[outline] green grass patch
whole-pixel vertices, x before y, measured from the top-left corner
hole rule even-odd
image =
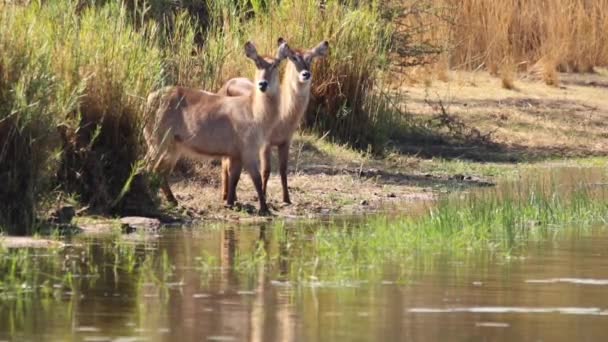
[[[287,253],[275,255],[271,253],[264,260],[272,266],[275,260],[288,257],[290,261],[289,279],[306,282],[311,279],[334,280],[366,279],[381,274],[385,265],[395,265],[399,268],[414,264],[415,259],[438,255],[447,254],[465,257],[472,254],[486,253],[497,256],[519,254],[525,254],[525,243],[556,238],[575,229],[584,231],[596,224],[606,224],[608,220],[608,188],[602,185],[607,176],[605,170],[596,168],[571,170],[565,168],[554,171],[537,169],[521,174],[518,181],[504,183],[496,187],[468,193],[456,193],[428,206],[426,210],[415,215],[394,217],[382,215],[364,219],[324,225],[313,228],[309,226],[293,227],[278,223],[275,227],[275,238],[292,249]]]

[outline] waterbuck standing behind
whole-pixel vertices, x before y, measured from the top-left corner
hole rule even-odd
[[[329,43],[325,40],[310,50],[294,50],[288,49],[287,53],[290,61],[287,65],[281,85],[281,99],[278,122],[274,127],[270,135],[270,142],[263,151],[262,163],[263,191],[265,195],[271,167],[270,157],[272,145],[278,147],[279,171],[281,178],[283,194],[283,202],[291,204],[288,188],[287,177],[289,150],[293,135],[297,129],[309,103],[312,77],[311,65],[314,59],[318,57],[323,57],[327,55],[329,50]],[[245,78],[234,78],[225,83],[217,93],[228,96],[241,96],[251,93],[255,88],[253,83]],[[231,161],[225,157],[222,161],[222,180],[223,196],[225,200],[230,198],[229,186],[233,181],[230,175]]]

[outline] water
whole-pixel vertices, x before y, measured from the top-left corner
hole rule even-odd
[[[315,273],[318,261],[311,249],[315,231],[334,228],[335,223],[309,222],[283,226],[201,226],[165,229],[158,236],[137,236],[119,239],[74,237],[72,246],[58,252],[37,251],[28,256],[31,269],[40,271],[40,279],[28,279],[21,287],[47,282],[34,296],[28,292],[21,293],[5,284],[0,286],[0,341],[244,341],[444,341],[595,341],[608,339],[608,231],[606,226],[598,225],[582,230],[577,227],[561,227],[554,237],[531,242],[507,256],[486,251],[465,254],[453,252],[416,254],[401,261],[376,262],[372,267],[336,274]],[[590,183],[599,183],[604,171],[584,172]],[[351,220],[338,225],[350,225],[355,229],[365,222]],[[564,179],[581,179],[562,170]],[[70,271],[71,279],[61,278]]]

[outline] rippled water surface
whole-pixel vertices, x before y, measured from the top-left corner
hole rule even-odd
[[[401,262],[380,262],[372,270],[333,276],[297,275],[301,260],[314,264],[315,258],[306,252],[314,229],[332,229],[323,223],[296,223],[279,228],[275,225],[242,227],[202,225],[185,228],[167,228],[156,236],[139,236],[116,243],[112,238],[74,238],[71,246],[61,251],[30,256],[35,266],[52,275],[70,270],[73,274],[67,285],[65,279],[49,278],[45,286],[48,295],[28,299],[27,295],[18,296],[5,289],[0,302],[0,341],[58,341],[71,340],[94,341],[345,341],[600,341],[608,339],[608,230],[600,224],[581,232],[578,227],[560,228],[569,232],[528,244],[506,257],[482,251],[465,255],[446,253],[418,255]],[[355,220],[348,223],[354,229],[365,222]]]

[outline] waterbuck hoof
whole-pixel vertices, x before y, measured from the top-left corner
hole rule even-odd
[[[228,201],[228,196],[229,198],[228,194],[222,194],[222,201]],[[235,195],[234,200],[236,202],[238,200],[236,196]]]
[[[258,210],[258,215],[261,216],[270,216],[271,214],[270,210],[266,207],[267,208],[260,208],[259,212]]]
[[[291,205],[292,203],[289,198],[285,198],[287,199],[283,199],[284,206],[285,205]]]

